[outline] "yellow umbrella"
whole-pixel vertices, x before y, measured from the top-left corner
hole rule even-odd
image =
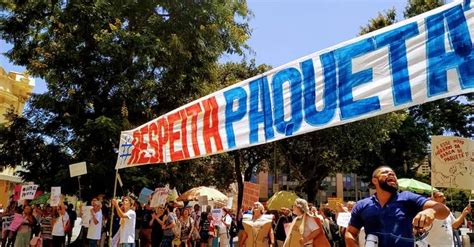
[[[283,207],[285,207],[291,209],[296,199],[300,197],[295,193],[290,191],[280,191],[276,193],[267,201],[266,207],[267,205],[268,210],[279,210]]]
[[[180,201],[194,201],[198,200],[200,196],[207,196],[208,201],[227,201],[228,197],[219,191],[215,189],[203,186],[193,188],[185,192],[179,196],[177,200]]]

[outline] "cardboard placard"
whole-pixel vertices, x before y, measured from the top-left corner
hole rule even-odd
[[[168,187],[162,187],[160,188],[156,188],[151,201],[150,204],[151,207],[155,207],[162,206],[166,204],[169,192],[170,191]]]
[[[474,189],[474,181],[472,178],[474,175],[474,141],[467,138],[448,136],[432,136],[431,171],[431,185],[434,187],[439,187],[463,189],[470,190]]]
[[[150,199],[150,197],[153,193],[153,190],[149,189],[145,187],[143,187],[139,195],[138,202],[140,202],[142,204],[147,204]]]
[[[51,187],[50,204],[52,206],[58,206],[60,201],[61,195],[61,187]]]
[[[14,216],[12,215],[10,216],[5,216],[1,218],[2,220],[2,231],[7,231],[5,230],[9,229],[10,225],[14,218]]]
[[[212,217],[213,217],[215,221],[215,225],[219,225],[222,219],[222,215],[223,215],[222,209],[218,208],[214,209],[211,210]]]
[[[74,177],[82,175],[87,174],[87,169],[86,162],[81,162],[72,164],[69,165],[70,177]]]
[[[203,206],[208,205],[208,199],[207,195],[203,195],[205,196],[199,196],[198,201],[199,201],[199,205]]]
[[[89,227],[91,216],[92,218],[91,212],[92,206],[83,206],[82,209],[82,226],[87,227]]]
[[[328,198],[328,207],[333,210],[336,211],[337,211],[337,205],[338,203],[342,204],[343,202],[343,198],[333,197],[332,198]]]
[[[21,187],[21,191],[19,200],[30,200],[34,199],[37,189],[40,186],[36,185],[24,185]]]
[[[351,217],[351,213],[345,212],[343,213],[338,213],[337,221],[337,225],[343,227],[347,228],[349,224]]]
[[[254,203],[259,201],[259,192],[260,194],[259,184],[248,182],[244,182],[244,186],[243,197],[242,207],[246,210],[250,207],[252,207]]]

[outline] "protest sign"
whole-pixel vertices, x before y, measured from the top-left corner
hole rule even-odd
[[[138,201],[142,204],[147,204],[150,199],[150,196],[153,194],[153,190],[149,189],[145,187],[143,187],[139,195]]]
[[[152,199],[150,205],[151,207],[155,207],[162,206],[166,204],[169,192],[170,191],[168,187],[162,187],[160,188],[156,188],[154,193],[153,194]]]
[[[259,188],[259,184],[257,184],[249,182],[244,182],[244,186],[243,197],[242,206],[245,210],[246,209],[253,206],[254,203],[259,201],[259,194],[260,190]]]
[[[227,203],[226,208],[231,209],[233,208],[233,197],[229,197]]]
[[[474,92],[474,58],[473,54],[474,20],[473,1],[462,1],[458,0],[414,17],[300,58],[191,102],[134,129],[121,132],[116,169],[148,164],[172,162],[201,157],[271,142],[388,113],[443,98]]]
[[[212,217],[213,217],[215,221],[215,225],[219,225],[222,219],[222,217],[223,213],[221,208],[216,208],[211,210]]]
[[[343,203],[343,198],[340,198],[335,197],[331,198],[328,198],[328,207],[333,210],[336,211],[337,211],[337,207],[338,203],[341,204]]]
[[[51,187],[50,204],[52,206],[58,206],[61,198],[61,187]]]
[[[349,224],[351,216],[351,213],[345,212],[341,212],[343,213],[338,213],[337,221],[337,225],[343,227],[347,228]]]
[[[439,187],[465,189],[471,190],[474,189],[474,180],[472,179],[474,176],[474,141],[466,138],[450,136],[432,136],[432,143],[431,164],[432,168],[431,181],[433,187]]]
[[[92,217],[91,212],[92,206],[83,206],[82,209],[81,213],[82,219],[82,226],[87,227],[89,227],[90,221]]]
[[[71,164],[69,165],[70,177],[74,177],[82,175],[87,174],[87,169],[86,162],[78,162],[80,163]]]
[[[199,201],[199,205],[203,206],[208,205],[208,199],[207,195],[203,195],[205,196],[199,196],[198,201]]]
[[[38,185],[22,185],[21,190],[20,196],[19,200],[30,200],[34,199],[35,194],[38,187]]]
[[[8,230],[10,226],[10,225],[14,218],[14,215],[10,215],[12,216],[4,216],[0,219],[2,219],[2,232]]]

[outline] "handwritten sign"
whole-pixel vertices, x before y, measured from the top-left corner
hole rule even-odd
[[[2,231],[7,231],[5,230],[9,229],[10,225],[14,218],[13,214],[12,216],[5,216],[1,218],[2,220]]]
[[[52,206],[58,206],[60,201],[61,195],[61,187],[51,187],[50,204]]]
[[[134,129],[121,132],[116,169],[148,164],[172,162],[196,158],[271,142],[388,113],[443,98],[474,92],[474,58],[473,54],[474,20],[472,9],[474,2],[457,0],[417,16],[300,58],[191,102]]]
[[[162,187],[160,188],[156,188],[151,201],[150,205],[151,207],[155,207],[162,206],[166,204],[169,192],[170,191],[168,187]]]
[[[259,201],[259,192],[260,194],[259,184],[257,184],[249,182],[244,182],[244,188],[242,205],[244,209],[246,209],[253,206],[254,203]]]
[[[20,200],[30,200],[34,199],[36,191],[38,187],[38,185],[23,185],[21,188]]]
[[[333,197],[335,198],[328,198],[328,207],[333,210],[336,211],[337,211],[337,205],[338,203],[342,204],[343,203],[343,199],[341,198]]]
[[[81,162],[77,163],[69,165],[70,175],[70,177],[74,177],[82,175],[87,174],[87,169],[86,162]]]
[[[474,189],[474,180],[472,179],[474,176],[474,141],[466,138],[450,136],[432,136],[432,150],[431,159],[432,171],[431,182],[434,187],[443,187],[450,188],[467,189],[471,190]]]
[[[212,209],[211,211],[212,217],[213,217],[215,221],[215,225],[221,224],[219,223],[222,221],[222,217],[223,213],[221,208],[215,208],[217,209]]]
[[[199,196],[198,201],[199,201],[199,205],[203,206],[208,205],[208,199],[207,195],[202,195],[204,196]]]
[[[82,209],[81,213],[82,215],[82,226],[87,227],[89,227],[90,221],[90,220],[92,217],[91,212],[92,206],[83,206]]]
[[[342,213],[338,213],[337,221],[337,225],[347,228],[349,224],[351,217],[351,213],[348,213],[344,212]]]

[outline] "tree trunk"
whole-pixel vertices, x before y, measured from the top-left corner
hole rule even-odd
[[[236,179],[238,186],[238,199],[237,210],[236,215],[238,215],[240,211],[243,200],[243,190],[244,188],[242,175],[241,170],[241,165],[242,161],[241,152],[239,151],[235,151],[236,153],[236,155],[234,155],[234,168]]]
[[[303,189],[306,194],[307,194],[309,204],[310,203],[316,203],[316,196],[319,190],[321,179],[313,178],[306,182]]]

